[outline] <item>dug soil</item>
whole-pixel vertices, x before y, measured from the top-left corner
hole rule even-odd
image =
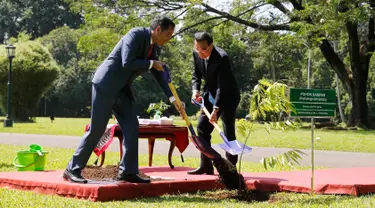
[[[274,202],[279,200],[269,196],[271,195],[268,193],[257,191],[253,191],[245,190],[241,191],[235,190],[230,191],[223,191],[207,193],[205,194],[204,198],[208,198],[218,200],[231,199],[235,199],[239,201],[255,202],[256,201],[265,201]],[[103,167],[93,166],[87,166],[82,172],[83,177],[90,180],[99,181],[116,181],[117,176],[119,168],[120,167],[113,165]],[[172,179],[155,178],[148,176],[141,172],[138,174],[143,177],[148,178],[153,182],[158,181],[171,181]]]
[[[100,181],[113,181],[117,180],[118,170],[119,172],[119,167],[114,165],[110,165],[110,166],[101,167],[95,166],[87,166],[82,172],[82,176],[87,179],[91,180]],[[168,179],[156,178],[148,176],[141,172],[138,175],[145,178],[149,178],[151,181],[171,181],[171,179]]]
[[[212,192],[208,192],[204,194],[204,198],[207,198],[217,200],[234,199],[239,201],[252,202],[264,202],[266,201],[271,203],[274,202],[279,201],[278,199],[270,195],[272,193],[253,190],[245,190],[241,191],[235,190],[227,191],[229,190],[224,190],[222,191]]]

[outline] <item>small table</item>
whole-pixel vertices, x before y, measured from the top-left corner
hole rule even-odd
[[[186,149],[189,143],[188,136],[188,131],[186,127],[183,127],[171,125],[139,125],[139,138],[148,138],[148,145],[149,159],[148,164],[151,168],[152,164],[153,154],[155,139],[160,138],[164,138],[169,141],[170,141],[170,145],[168,153],[168,162],[169,166],[173,169],[174,167],[172,163],[172,154],[175,147],[177,147],[181,154]],[[120,144],[120,161],[123,154],[122,144],[123,140],[123,134],[121,129],[119,125],[115,123],[115,125],[110,126],[111,130],[111,137],[118,137]],[[103,165],[105,158],[105,150],[96,155],[101,156],[101,160],[99,166]],[[86,126],[85,132],[89,129],[89,125]]]

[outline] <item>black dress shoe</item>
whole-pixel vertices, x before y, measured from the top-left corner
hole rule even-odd
[[[71,182],[78,183],[87,183],[87,180],[80,175],[82,174],[77,174],[72,172],[68,170],[65,170],[63,176],[63,178]]]
[[[204,174],[208,175],[212,175],[214,174],[214,170],[213,169],[209,169],[202,167],[200,167],[194,170],[188,171],[187,173],[191,175],[200,175]]]
[[[117,178],[117,180],[124,181],[132,183],[150,183],[150,179],[146,178],[144,178],[136,174],[119,174]]]

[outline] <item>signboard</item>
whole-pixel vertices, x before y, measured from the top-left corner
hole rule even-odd
[[[289,95],[290,101],[294,106],[296,113],[292,112],[290,114],[291,117],[320,118],[334,117],[336,112],[336,91],[329,89],[304,89],[290,88],[290,93]]]

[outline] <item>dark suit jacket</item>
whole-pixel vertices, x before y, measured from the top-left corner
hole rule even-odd
[[[120,91],[126,91],[132,100],[134,100],[134,96],[132,92],[132,82],[141,74],[149,70],[150,62],[151,61],[146,59],[150,44],[151,36],[151,32],[149,28],[134,28],[129,31],[117,44],[109,55],[98,68],[95,73],[92,82],[105,92],[110,98],[115,98]],[[168,86],[168,84],[163,78],[163,74],[152,67],[151,72],[159,85],[167,96],[168,97],[173,96]],[[160,53],[160,48],[155,44],[152,55],[150,59],[157,60]]]
[[[214,47],[208,61],[207,69],[205,71],[204,60],[200,58],[196,52],[193,52],[194,62],[194,67],[195,67],[192,80],[192,90],[200,90],[201,85],[201,81],[203,78],[205,82],[204,91],[204,96],[210,93],[215,99],[214,106],[218,106],[220,108],[231,106],[231,102],[232,103],[238,102],[240,98],[240,94],[238,86],[233,73],[231,69],[229,58],[224,50],[214,45]]]

